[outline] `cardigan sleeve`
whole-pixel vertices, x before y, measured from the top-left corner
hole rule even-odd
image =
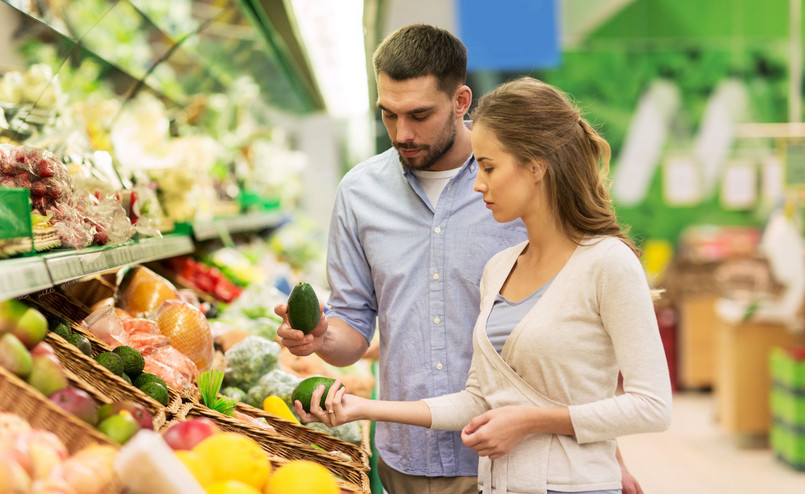
[[[671,391],[669,374],[648,284],[639,261],[624,243],[617,241],[598,262],[593,272],[597,279],[597,296],[602,324],[611,338],[617,360],[623,379],[624,394],[591,403],[570,406],[569,409],[577,441],[581,444],[614,438],[628,434],[663,431],[669,427],[671,414]]]

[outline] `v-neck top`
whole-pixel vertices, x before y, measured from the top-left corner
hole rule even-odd
[[[520,322],[537,302],[538,302],[553,280],[553,278],[523,299],[516,302],[512,302],[499,293],[497,294],[486,325],[487,335],[492,345],[499,354],[501,352],[507,339],[516,325]]]
[[[485,326],[496,297],[527,242],[502,251],[487,263],[482,279],[480,312],[473,335],[473,359],[464,391],[424,400],[431,412],[433,429],[460,430],[473,419],[493,409],[511,406],[568,407],[575,435],[542,433],[528,434],[507,454],[494,460],[479,457],[479,489],[514,494],[545,494],[547,490],[575,492],[621,488],[621,472],[615,455],[616,437],[628,434],[664,431],[669,426],[671,413],[671,391],[669,373],[648,283],[640,261],[626,244],[614,237],[585,238],[536,304],[513,329],[500,354],[490,345]],[[623,376],[623,393],[617,393],[619,371]]]

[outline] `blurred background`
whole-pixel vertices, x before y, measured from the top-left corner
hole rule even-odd
[[[643,249],[643,263],[651,285],[666,291],[655,307],[675,390],[675,421],[668,433],[622,439],[625,460],[647,493],[805,492],[805,325],[802,302],[805,295],[802,213],[805,185],[805,126],[803,122],[803,13],[801,0],[501,0],[171,0],[5,0],[0,3],[0,143],[45,148],[70,166],[73,174],[102,182],[104,190],[153,193],[157,207],[141,214],[152,221],[114,239],[119,244],[162,233],[190,231],[197,259],[210,259],[206,237],[237,247],[230,234],[250,229],[272,242],[269,248],[285,263],[264,277],[286,287],[299,272],[323,285],[324,241],[338,181],[350,167],[390,145],[374,103],[376,95],[370,55],[385,36],[403,25],[422,22],[446,28],[461,38],[469,49],[469,84],[476,99],[500,83],[523,74],[537,77],[567,92],[612,146],[611,191],[619,219]],[[20,286],[8,274],[0,299],[22,296],[40,286]],[[254,224],[232,227],[237,216],[259,217]],[[59,285],[52,272],[44,284]]]

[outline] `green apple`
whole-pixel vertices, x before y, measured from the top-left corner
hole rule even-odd
[[[29,350],[44,339],[48,331],[48,324],[47,320],[43,314],[34,308],[28,308],[21,316],[12,332]]]
[[[28,309],[29,307],[17,300],[13,300],[0,301],[0,333],[10,332],[16,327],[17,322]]]
[[[5,333],[0,336],[0,366],[4,367],[14,374],[24,379],[31,373],[33,362],[32,357],[28,350],[18,338],[10,333]]]
[[[29,384],[47,396],[58,390],[68,386],[68,382],[60,365],[47,356],[37,355],[32,358],[33,362],[32,368],[27,380]]]
[[[124,444],[135,434],[140,430],[140,426],[136,419],[128,412],[124,410],[117,414],[109,416],[100,422],[97,429],[119,444]]]

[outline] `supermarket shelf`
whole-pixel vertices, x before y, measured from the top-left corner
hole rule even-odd
[[[217,238],[224,238],[229,234],[249,232],[258,232],[262,230],[279,226],[283,219],[282,213],[278,212],[268,212],[266,213],[256,213],[226,218],[220,218],[207,221],[197,221],[192,224],[192,229],[194,238],[199,241],[209,240]]]
[[[49,254],[42,256],[54,285],[60,284],[86,276],[112,270],[129,264],[140,263],[192,253],[194,246],[190,237],[173,235],[160,238],[154,238],[144,239],[137,242],[114,247],[92,247],[76,251]]]
[[[27,257],[29,258],[9,259],[0,261],[0,300],[6,300],[14,298],[30,293],[49,288],[53,285],[44,260],[40,257]]]

